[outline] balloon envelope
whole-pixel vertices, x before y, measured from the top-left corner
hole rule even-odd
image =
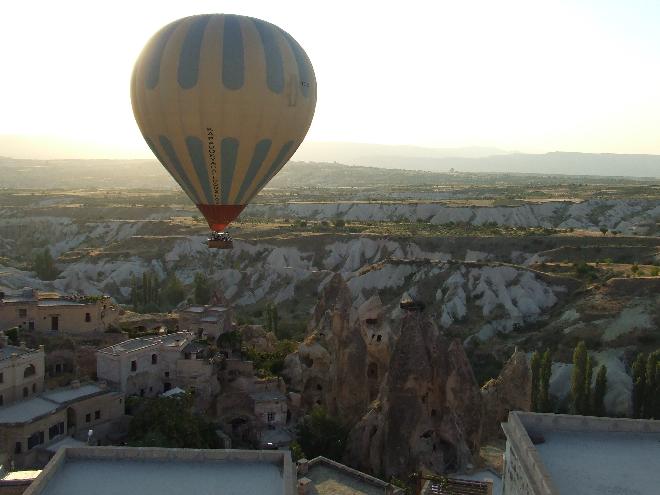
[[[150,39],[135,64],[131,84],[131,100],[136,121],[147,143],[157,158],[200,210],[214,231],[222,231],[289,160],[303,140],[312,121],[316,102],[316,81],[312,65],[304,50],[290,35],[275,25],[253,18],[235,15],[210,14],[182,18],[164,27]]]

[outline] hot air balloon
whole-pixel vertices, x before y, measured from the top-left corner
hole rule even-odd
[[[205,217],[212,231],[209,247],[231,248],[231,238],[223,232],[245,207],[288,161],[302,142],[312,121],[316,102],[316,79],[310,60],[295,39],[279,27],[259,19],[236,15],[210,14],[183,18],[166,25],[150,39],[135,63],[131,83],[131,98],[134,115],[143,137],[157,158]]]

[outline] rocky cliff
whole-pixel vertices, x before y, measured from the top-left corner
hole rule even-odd
[[[489,439],[503,436],[500,423],[506,421],[510,411],[529,411],[531,407],[531,373],[526,355],[523,351],[516,350],[504,366],[497,379],[492,379],[483,386],[481,391],[484,405],[484,412],[483,439]]]
[[[471,453],[478,450],[481,435],[482,407],[480,393],[469,362],[459,341],[448,341],[430,319],[416,312],[403,315],[400,334],[392,353],[390,365],[377,398],[350,433],[347,460],[352,465],[386,477],[406,475],[418,469],[423,469],[438,473],[463,468],[471,461]]]
[[[353,427],[346,459],[353,465],[387,476],[408,473],[420,466],[439,472],[463,466],[471,460],[471,452],[478,448],[481,429],[481,395],[460,340],[450,341],[427,314],[399,309],[397,297],[385,306],[378,295],[356,299],[348,283],[338,274],[332,277],[324,287],[309,327],[308,336],[295,353],[287,356],[284,372],[291,390],[302,393],[302,412],[318,404]]]

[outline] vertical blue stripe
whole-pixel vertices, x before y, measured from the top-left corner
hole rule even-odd
[[[184,89],[189,89],[196,86],[198,79],[201,45],[205,29],[212,15],[202,15],[196,17],[189,27],[180,52],[178,68],[178,83]]]
[[[190,182],[190,180],[183,170],[178,156],[176,156],[176,152],[169,139],[164,136],[158,136],[158,139],[166,154],[183,183],[180,186],[187,190],[188,196],[196,202],[199,202],[199,199],[195,193],[195,189]]]
[[[215,204],[212,192],[206,163],[204,157],[204,153],[202,141],[198,138],[193,136],[188,136],[186,139],[186,143],[190,157],[196,172],[199,181],[204,191],[206,198],[206,204]]]
[[[307,97],[309,93],[312,82],[312,72],[309,60],[304,51],[294,38],[284,31],[280,29],[281,32],[288,43],[294,55],[298,69],[299,77],[299,85],[302,92],[303,96]]]
[[[148,89],[154,89],[157,85],[159,81],[160,70],[161,62],[167,42],[174,30],[178,25],[180,21],[176,21],[161,29],[156,36],[157,38],[154,42],[150,51],[145,55],[149,58],[146,63],[147,71],[145,82]]]
[[[278,94],[282,92],[284,87],[283,61],[272,26],[265,22],[258,19],[252,19],[259,33],[264,51],[266,63],[266,74],[267,84],[270,90]]]
[[[190,199],[196,198],[191,192],[186,184],[178,181],[172,172],[172,167],[165,160],[152,140],[145,136],[143,136],[145,141],[146,141],[154,155],[156,155],[156,158],[170,174],[174,180],[183,190],[183,192],[187,194]]]
[[[256,144],[252,158],[249,166],[240,188],[239,192],[236,198],[236,204],[242,204],[243,197],[252,184],[266,157],[273,142],[269,139],[263,139]]]
[[[271,165],[267,173],[261,180],[258,184],[256,190],[257,192],[263,188],[272,178],[285,164],[285,159],[293,145],[293,141],[290,141],[284,144],[277,156]]]
[[[244,51],[242,35],[239,17],[234,15],[226,15],[224,22],[223,39],[222,80],[224,85],[227,89],[234,90],[240,89],[244,83]]]
[[[221,143],[221,204],[229,204],[229,195],[231,190],[232,182],[237,160],[239,141],[234,138],[224,138]]]

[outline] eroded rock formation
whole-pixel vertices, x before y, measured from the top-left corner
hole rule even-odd
[[[531,373],[525,353],[517,349],[504,366],[500,374],[496,379],[492,379],[483,386],[481,391],[484,405],[484,419],[483,438],[488,439],[503,436],[500,423],[507,420],[509,411],[517,410],[529,411],[531,407]]]
[[[425,469],[438,473],[467,466],[471,459],[471,451],[477,450],[480,443],[482,410],[480,393],[469,362],[459,341],[449,342],[430,319],[417,312],[410,312],[402,317],[400,334],[392,354],[388,371],[377,400],[350,433],[347,460],[352,465],[386,477],[406,475],[418,469]]]
[[[356,308],[352,303],[351,291],[341,276],[336,274],[325,285],[309,326],[307,337],[296,352],[288,356],[285,363],[285,372],[290,390],[301,393],[301,413],[317,404],[322,405],[332,414],[355,426],[350,433],[346,459],[353,466],[386,476],[407,474],[422,467],[438,473],[465,466],[471,460],[471,451],[478,449],[481,432],[482,408],[480,391],[460,341],[448,341],[430,317],[420,311],[405,311],[396,306],[384,306],[377,294],[365,299]]]

